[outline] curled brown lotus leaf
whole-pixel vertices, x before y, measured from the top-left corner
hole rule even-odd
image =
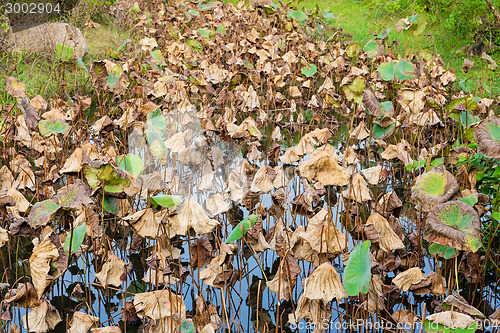
[[[484,314],[476,308],[472,306],[466,301],[464,297],[461,296],[454,291],[453,294],[446,297],[443,302],[441,306],[444,311],[451,310],[458,311],[476,318],[485,318]]]
[[[150,292],[139,293],[134,296],[134,306],[139,317],[144,319],[145,318],[154,320],[158,320],[163,318],[177,316],[177,318],[184,318],[186,315],[186,308],[182,296],[178,295],[168,289],[164,289]]]
[[[272,280],[267,282],[267,287],[278,295],[280,300],[281,299],[289,300],[293,297],[292,294],[293,289],[297,281],[297,276],[300,274],[301,270],[297,260],[293,256],[289,254],[285,259],[281,258],[279,268],[276,274]]]
[[[395,310],[393,315],[392,316],[397,322],[402,324],[405,325],[410,326],[414,325],[415,322],[419,320],[419,317],[416,315],[410,310],[397,309],[399,310]]]
[[[382,280],[379,275],[373,274],[372,273],[372,277],[370,281],[370,285],[369,290],[367,296],[368,296],[368,300],[366,304],[370,311],[379,311],[385,309],[386,297],[383,289],[384,285]]]
[[[381,179],[382,165],[376,165],[378,166],[371,167],[360,171],[362,175],[366,178],[367,182],[368,183],[372,185],[377,185],[378,183]]]
[[[416,285],[426,278],[419,267],[413,267],[397,275],[392,281],[400,290],[407,291],[414,285]]]
[[[78,311],[74,313],[69,325],[68,333],[73,333],[88,332],[95,324],[99,323],[100,319],[97,317],[92,316],[80,311]]]
[[[427,212],[437,205],[448,201],[459,189],[459,184],[451,173],[447,171],[444,165],[441,165],[434,168],[418,177],[416,182],[411,191],[411,198],[422,206],[423,211]]]
[[[151,208],[147,208],[133,214],[123,217],[122,221],[129,223],[133,228],[137,234],[143,237],[157,238],[161,233],[161,221],[155,217],[155,214]],[[172,237],[176,234],[172,235]]]
[[[360,122],[356,128],[351,132],[350,137],[351,139],[355,139],[361,141],[369,137],[370,135],[370,133],[367,128],[364,122]]]
[[[347,189],[342,192],[343,196],[348,199],[354,200],[360,203],[367,201],[372,200],[372,193],[363,177],[360,173],[356,173],[352,178]]]
[[[387,218],[388,218],[390,214],[394,214],[397,218],[400,208],[402,207],[402,203],[395,191],[392,191],[380,196],[375,206],[375,210],[382,215]]]
[[[369,225],[373,224],[379,235],[379,245],[382,250],[386,252],[390,252],[394,250],[401,249],[405,247],[401,239],[397,235],[392,228],[387,220],[380,214],[375,212],[369,216],[366,224]]]
[[[446,287],[446,280],[444,277],[437,273],[433,271],[432,271],[425,277],[430,280],[431,280],[430,292],[435,295],[437,296],[444,295],[447,290]]]
[[[458,270],[464,275],[466,279],[469,284],[475,284],[480,276],[482,271],[480,261],[481,263],[480,255],[479,253],[469,252],[465,252],[462,257],[462,259],[459,264]]]
[[[37,294],[35,287],[29,282],[23,283],[18,284],[17,288],[9,291],[5,294],[4,301],[7,304],[12,304],[28,308],[32,308],[40,305],[40,300]]]
[[[299,163],[299,169],[300,175],[311,181],[318,181],[325,185],[343,186],[348,184],[349,178],[349,172],[344,168],[338,165],[337,161],[327,152],[323,151],[317,155],[311,157],[306,161]]]
[[[190,249],[191,257],[190,262],[193,267],[203,267],[210,263],[213,258],[212,251],[213,253],[213,248],[208,238],[207,233],[201,237],[193,241],[190,245]]]
[[[363,91],[362,101],[363,105],[367,108],[370,114],[376,117],[380,116],[381,115],[380,110],[380,104],[376,97],[375,96],[369,89]]]
[[[453,330],[459,328],[463,329],[467,328],[474,323],[474,319],[468,315],[464,314],[454,311],[445,311],[443,312],[435,313],[426,317],[425,320],[427,320],[437,324],[440,324]]]
[[[319,266],[320,260],[320,254],[313,249],[308,241],[306,241],[303,235],[305,232],[305,228],[301,225],[294,231],[292,235],[290,240],[291,252],[296,259],[301,260],[305,260],[311,263],[315,266]]]
[[[428,214],[424,230],[424,239],[431,243],[437,243],[445,246],[449,246],[459,250],[464,250],[476,252],[480,246],[481,234],[481,224],[479,216],[477,212],[473,207],[461,201],[453,201],[437,205]]]
[[[205,202],[206,207],[210,212],[213,216],[226,212],[231,208],[231,204],[225,201],[221,194],[217,193],[212,196],[207,198]]]
[[[326,210],[323,208],[308,221],[306,232],[302,233],[299,237],[310,244],[311,248],[317,253],[340,254],[347,246],[346,236],[339,230],[335,226],[331,218]]]
[[[225,252],[223,252],[213,259],[212,259],[208,267],[200,271],[200,279],[204,281],[206,285],[216,287],[220,285],[221,279],[224,284],[226,278],[228,281],[234,271],[231,262],[233,256]]]
[[[211,219],[205,211],[200,204],[191,198],[189,198],[179,207],[178,214],[178,219],[179,225],[175,227],[177,235],[185,235],[188,231],[191,226],[194,229],[197,235],[205,234],[211,232],[219,223],[217,220]]]
[[[283,155],[279,156],[279,160],[284,164],[292,164],[300,159],[299,155],[297,155],[297,154],[293,148],[289,147],[284,153]]]
[[[302,280],[304,288],[304,292],[303,296],[312,299],[321,300],[327,304],[329,302],[335,298],[339,302],[348,296],[337,272],[330,262],[325,262],[314,270],[314,272],[308,277]]]
[[[51,305],[48,300],[44,300],[38,307],[34,307],[32,311],[22,317],[23,321],[23,325],[26,330],[27,328],[27,323],[29,323],[29,331],[37,333],[44,333],[55,328],[55,327],[61,320],[59,313],[55,307]]]
[[[489,158],[500,158],[500,117],[494,116],[490,116],[481,122],[474,130],[474,136],[476,141],[478,145],[478,152]]]
[[[113,253],[109,251],[108,258],[104,264],[99,272],[95,274],[96,277],[99,281],[102,286],[106,287],[110,285],[117,287],[121,286],[122,282],[121,277],[124,272],[125,268],[125,263],[117,256]]]
[[[50,231],[40,243],[34,249],[29,259],[31,276],[33,284],[37,292],[39,298],[42,296],[47,286],[48,286],[62,274],[66,267],[67,261],[67,257],[64,253],[58,236],[51,231]]]
[[[328,320],[332,317],[332,312],[325,308],[325,304],[322,300],[318,299],[309,299],[303,295],[299,298],[297,307],[294,314],[295,320],[296,322],[300,322],[303,319],[307,319],[314,323],[321,323],[324,319]]]
[[[273,181],[271,179],[267,171],[266,165],[264,163],[259,169],[255,175],[251,186],[251,192],[269,193],[274,187]]]

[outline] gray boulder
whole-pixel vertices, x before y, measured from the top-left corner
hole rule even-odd
[[[80,29],[65,23],[58,23],[47,23],[14,33],[7,34],[7,44],[11,51],[18,49],[24,51],[36,53],[54,54],[57,45],[60,44],[73,48],[73,58],[82,58],[89,51],[84,37]]]

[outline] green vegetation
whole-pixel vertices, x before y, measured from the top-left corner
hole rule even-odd
[[[488,62],[481,59],[480,54],[466,55],[461,48],[468,46],[478,46],[481,40],[486,45],[484,50],[495,60],[499,59],[500,51],[496,44],[500,44],[498,31],[491,13],[484,0],[460,1],[440,0],[436,1],[420,0],[415,1],[401,0],[386,1],[372,0],[358,1],[342,0],[332,1],[306,0],[301,3],[304,8],[313,9],[317,6],[323,10],[334,14],[333,25],[342,29],[346,40],[354,40],[363,44],[389,29],[388,41],[399,40],[398,50],[401,54],[408,55],[425,49],[435,52],[441,56],[445,68],[454,72],[457,77],[457,83],[465,87],[479,90],[472,93],[486,97],[497,96],[500,92],[500,80],[494,72],[488,69]],[[396,28],[398,21],[417,13],[426,23],[424,33],[417,35],[399,33]],[[466,56],[476,64],[467,74],[462,71],[463,59]],[[481,16],[486,22],[482,22]]]

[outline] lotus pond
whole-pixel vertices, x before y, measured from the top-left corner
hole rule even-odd
[[[95,62],[87,70],[96,95],[32,96],[13,72],[4,88],[11,101],[2,107],[0,161],[1,332],[274,332],[317,331],[459,332],[494,331],[500,322],[499,276],[500,152],[498,101],[480,88],[464,91],[436,53],[425,49],[417,54],[398,54],[384,31],[364,45],[343,40],[342,33],[328,27],[332,14],[316,10],[304,12],[281,2],[256,2],[248,5],[201,1],[166,6],[162,3],[136,4],[129,10],[139,33],[140,56],[132,57],[133,43],[125,43],[110,58]],[[398,22],[399,34],[423,34],[425,25],[416,14]],[[485,66],[497,66],[491,58],[484,57]]]

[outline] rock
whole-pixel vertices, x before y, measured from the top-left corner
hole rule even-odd
[[[65,23],[61,23],[47,23],[14,33],[7,34],[7,43],[11,51],[16,49],[29,52],[54,54],[57,45],[62,44],[73,48],[73,58],[82,58],[88,51],[87,45],[84,37],[80,29]]]

